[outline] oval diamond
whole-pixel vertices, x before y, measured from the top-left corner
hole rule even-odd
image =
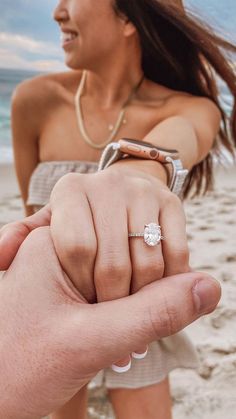
[[[154,246],[159,244],[161,240],[161,229],[159,225],[155,223],[152,223],[145,225],[144,234],[144,240],[146,244],[150,246]]]

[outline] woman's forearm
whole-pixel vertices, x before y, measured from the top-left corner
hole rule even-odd
[[[143,140],[163,148],[176,149],[179,153],[183,168],[189,170],[195,165],[205,158],[211,149],[219,129],[221,117],[218,108],[210,101],[206,99],[201,99],[191,99],[191,103],[187,102],[181,111],[182,115],[175,115],[164,120],[154,127],[143,139]],[[152,161],[137,159],[125,159],[124,161],[115,163],[115,165],[123,164],[124,166],[143,171],[148,173],[167,183],[167,178],[166,171],[162,164]]]

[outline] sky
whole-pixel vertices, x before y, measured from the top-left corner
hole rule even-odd
[[[52,12],[58,0],[0,0],[0,68],[6,68],[25,69],[41,71],[59,71],[65,69],[63,62],[63,52],[60,46],[59,32],[57,24],[52,20]],[[220,3],[219,0],[185,0],[188,7],[192,6],[200,12],[203,17],[224,34],[229,35],[229,39],[236,41],[236,0],[224,0]],[[97,1],[102,0],[94,0],[95,6]]]

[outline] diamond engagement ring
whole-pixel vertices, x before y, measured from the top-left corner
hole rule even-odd
[[[155,223],[149,223],[144,226],[144,232],[142,233],[130,233],[129,232],[128,237],[132,238],[136,238],[143,237],[146,244],[150,246],[155,246],[161,243],[159,242],[165,238],[161,235],[161,226]]]

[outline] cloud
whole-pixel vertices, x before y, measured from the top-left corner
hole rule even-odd
[[[55,43],[51,42],[38,41],[31,37],[12,33],[0,32],[0,42],[1,46],[0,51],[0,67],[7,68],[30,69],[40,71],[59,71],[67,69],[63,63],[63,54],[61,49]]]
[[[8,33],[4,32],[0,32],[0,40],[1,46],[9,49],[18,51],[20,49],[29,53],[38,54],[51,55],[55,55],[59,56],[61,54],[61,50],[58,46],[53,43],[48,42],[38,41],[30,37],[17,34]]]
[[[66,68],[63,62],[63,53],[56,43],[51,42],[39,41],[29,36],[25,36],[18,34],[4,32],[0,32],[0,67],[5,68],[10,68],[25,69],[50,72],[51,71],[64,71]]]
[[[30,61],[24,58],[20,55],[16,53],[0,47],[0,65],[2,68],[6,68],[30,70],[43,71],[47,72],[56,71],[64,71],[67,69],[61,60],[53,59],[47,58],[49,59],[39,59],[35,58],[34,60]]]

